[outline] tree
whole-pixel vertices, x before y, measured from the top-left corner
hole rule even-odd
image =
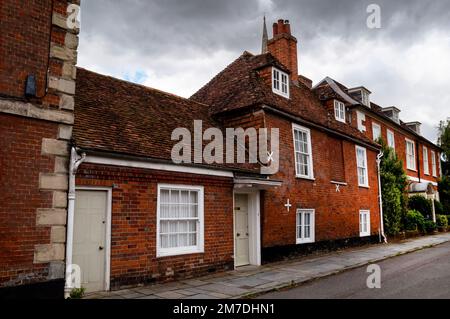
[[[402,230],[404,225],[407,211],[407,197],[405,192],[407,187],[407,177],[403,167],[403,163],[397,156],[395,152],[392,148],[388,147],[384,140],[380,138],[378,142],[382,147],[383,156],[381,160],[380,167],[381,190],[383,202],[383,211],[385,228],[388,235],[393,235]]]
[[[444,214],[449,215],[450,213],[450,177],[448,176],[443,176],[441,180],[438,183],[438,188],[440,199],[441,202],[443,206]]]
[[[443,150],[443,158],[445,162],[449,163],[450,161],[450,119],[445,120],[447,121],[441,121],[438,128],[439,134],[438,140],[438,144]]]

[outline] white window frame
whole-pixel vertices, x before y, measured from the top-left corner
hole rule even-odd
[[[387,140],[388,146],[395,150],[395,134],[392,130],[388,129],[387,130]]]
[[[415,142],[412,140],[406,138],[405,141],[405,147],[406,161],[407,169],[409,170],[416,171],[416,157]],[[408,151],[408,144],[412,145],[412,154],[409,154]],[[412,166],[410,162],[410,161],[410,157],[412,157]]]
[[[301,244],[314,243],[315,241],[315,210],[313,209],[297,209],[296,212],[296,242],[297,244]],[[305,225],[304,221],[306,212],[310,214],[310,236],[306,238],[304,237],[305,231]],[[301,235],[299,238],[299,232],[298,230],[300,226],[301,228]],[[299,221],[299,214],[300,216],[300,224]]]
[[[425,146],[423,146],[423,158],[424,174],[426,175],[430,175],[429,162],[428,152],[428,148]]]
[[[367,152],[366,148],[356,145],[355,151],[356,157],[357,174],[358,186],[367,188],[369,187],[368,174],[368,169]],[[362,151],[364,152],[365,162],[365,168],[364,166],[360,166],[358,155],[358,151]],[[364,183],[360,183],[360,178],[359,169],[362,168],[364,169]]]
[[[204,253],[204,187],[202,186],[181,185],[167,184],[158,184],[157,202],[156,235],[156,257],[161,257],[190,254]],[[161,248],[160,245],[160,202],[161,198],[160,194],[162,189],[177,190],[185,190],[194,191],[198,192],[198,211],[197,234],[197,245],[189,247]]]
[[[382,137],[381,125],[377,124],[379,123],[372,122],[372,131],[373,139],[374,141],[378,140],[378,138]],[[375,128],[377,128],[379,134],[378,135],[380,136],[376,137],[375,136]]]
[[[432,150],[431,152],[432,162],[432,175],[433,177],[437,177],[437,166],[436,155],[435,151]]]
[[[366,117],[365,113],[362,112],[358,110],[356,111],[357,119],[357,124],[358,130],[362,132],[366,132],[366,126],[362,123],[366,121]]]
[[[313,158],[312,145],[311,136],[311,132],[308,128],[295,124],[292,125],[293,142],[294,154],[294,158],[296,177],[299,178],[314,180]],[[306,133],[308,141],[307,140],[307,145],[309,150],[309,154],[305,153],[301,153],[300,151],[296,149],[295,136],[295,131],[299,131],[305,133]],[[308,173],[307,175],[303,175],[298,172],[297,152],[298,153],[310,156],[309,157]]]
[[[289,79],[289,75],[287,73],[280,70],[274,67],[272,69],[272,89],[273,93],[275,93],[279,95],[289,99],[290,95]],[[285,79],[285,81],[282,80]]]
[[[359,229],[360,237],[369,237],[371,234],[370,215],[370,210],[360,210],[359,213]],[[363,223],[363,216],[366,216],[365,225]]]
[[[336,100],[334,100],[334,109],[335,119],[340,122],[345,123],[346,123],[346,116],[345,105],[343,102]]]

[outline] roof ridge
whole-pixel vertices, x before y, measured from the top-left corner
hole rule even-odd
[[[150,91],[156,92],[178,99],[196,103],[205,106],[210,106],[207,104],[196,101],[168,92],[141,84],[122,79],[109,75],[104,74],[76,66],[77,70],[82,70],[90,73],[104,78],[108,78],[114,81],[120,82],[133,86],[144,89]]]

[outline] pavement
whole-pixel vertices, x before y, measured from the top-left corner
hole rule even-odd
[[[450,233],[441,233],[435,235],[411,239],[400,242],[347,249],[318,256],[305,257],[294,260],[278,262],[256,267],[252,266],[242,267],[235,270],[197,278],[162,284],[158,284],[114,291],[89,294],[84,299],[231,299],[255,297],[259,295],[302,284],[369,264],[380,262],[386,259],[442,244],[450,241]]]
[[[379,288],[369,289],[366,284],[369,274],[366,267],[362,267],[318,280],[310,282],[295,288],[270,293],[257,297],[261,299],[450,299],[450,241],[443,244],[382,261],[376,264],[380,267],[380,283]]]

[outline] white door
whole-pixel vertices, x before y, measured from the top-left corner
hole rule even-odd
[[[248,195],[242,194],[235,194],[235,239],[236,261],[235,259],[236,266],[242,266],[250,264],[249,255],[249,238],[248,215]]]
[[[81,270],[81,283],[82,287],[86,288],[86,292],[92,292],[105,290],[106,238],[107,210],[107,200],[108,196],[106,191],[84,191],[81,190],[76,192],[76,198],[74,220],[73,259],[73,263],[79,265]]]

